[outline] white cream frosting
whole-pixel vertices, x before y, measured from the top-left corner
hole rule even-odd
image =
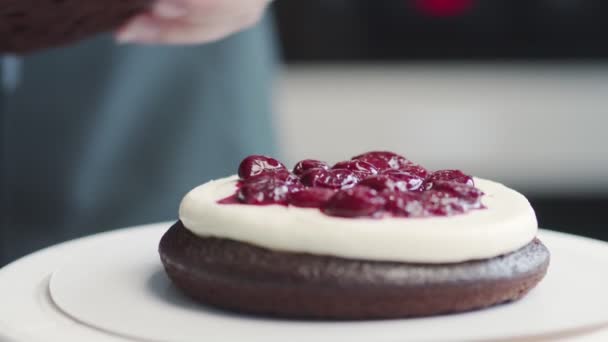
[[[402,218],[386,217],[381,219],[359,218],[353,219],[327,216],[314,208],[302,208],[278,205],[261,206],[233,204],[218,204],[217,201],[234,194],[238,177],[232,176],[206,183],[194,189],[185,196],[180,207],[179,216],[184,226],[198,236],[209,236],[232,239],[279,251],[300,252],[349,258],[384,261],[432,263],[449,263],[488,258],[511,252],[529,243],[537,234],[537,223],[534,211],[525,197],[519,193],[496,182],[475,178],[476,186],[486,194],[481,200],[487,208],[449,217]]]

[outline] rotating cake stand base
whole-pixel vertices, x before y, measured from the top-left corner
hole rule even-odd
[[[475,312],[417,319],[352,322],[318,322],[263,318],[227,313],[198,304],[181,295],[171,284],[162,269],[156,247],[161,236],[171,223],[161,223],[102,234],[66,243],[35,253],[8,266],[0,271],[0,341],[47,341],[51,340],[109,342],[142,341],[242,341],[347,341],[352,342],[363,341],[396,342],[404,339],[416,341],[461,341],[465,340],[538,341],[566,336],[586,341],[585,336],[602,336],[608,340],[608,332],[600,329],[608,325],[608,316],[605,309],[608,305],[608,273],[604,270],[608,261],[608,243],[542,230],[539,236],[552,252],[551,266],[545,280],[522,301]]]

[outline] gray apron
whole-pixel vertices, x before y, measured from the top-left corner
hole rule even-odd
[[[175,219],[181,197],[191,188],[210,179],[234,173],[241,157],[254,153],[274,154],[271,124],[271,80],[274,75],[276,61],[271,24],[268,18],[255,28],[216,43],[191,47],[158,47],[116,46],[110,37],[101,37],[68,48],[52,50],[29,56],[20,60],[4,59],[3,88],[0,92],[1,166],[2,224],[0,228],[0,265],[39,248],[68,239],[119,227]],[[21,69],[15,82],[16,69]]]

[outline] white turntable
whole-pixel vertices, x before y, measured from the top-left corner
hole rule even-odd
[[[164,274],[156,249],[161,236],[171,223],[160,223],[110,232],[68,242],[40,251],[15,262],[0,270],[0,341],[21,342],[56,341],[126,342],[141,341],[168,342],[213,341],[319,341],[376,341],[380,342],[415,341],[563,341],[608,341],[608,276],[608,243],[544,230],[539,235],[553,253],[549,274],[540,285],[521,301],[471,313],[416,319],[355,322],[334,322],[283,320],[231,314],[199,305],[182,296],[171,284]]]

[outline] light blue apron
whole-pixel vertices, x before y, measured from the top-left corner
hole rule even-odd
[[[271,123],[271,81],[274,76],[276,61],[271,23],[268,18],[253,29],[212,44],[193,47],[116,47],[110,37],[100,37],[72,47],[44,52],[21,59],[4,59],[0,97],[2,164],[0,191],[3,199],[0,232],[0,265],[31,251],[60,241],[118,227],[176,218],[180,199],[191,188],[210,179],[234,173],[241,158],[250,153],[274,153]]]

